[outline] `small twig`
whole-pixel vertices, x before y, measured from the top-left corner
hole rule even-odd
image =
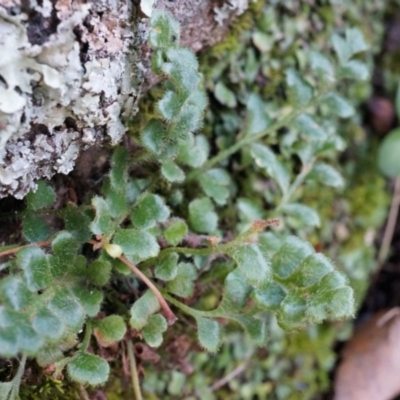
[[[378,255],[377,259],[378,265],[378,269],[380,269],[383,263],[387,258],[390,247],[392,240],[397,219],[400,202],[400,176],[397,176],[395,182],[394,190],[392,198],[391,205],[385,230],[380,249]]]
[[[81,398],[81,400],[90,400],[89,394],[87,392],[84,386],[82,385],[84,384],[80,384],[79,387],[79,394]]]
[[[127,340],[127,344],[128,356],[130,363],[131,374],[132,384],[134,392],[135,398],[137,400],[142,400],[143,398],[142,397],[138,373],[135,356],[134,355],[133,348],[131,340]]]
[[[119,259],[132,270],[132,272],[142,280],[154,294],[158,300],[161,308],[166,319],[168,324],[171,325],[177,320],[177,318],[172,311],[163,296],[157,288],[145,274],[137,268],[135,264],[134,264],[124,256],[120,256]]]
[[[241,374],[245,371],[249,363],[249,360],[246,360],[246,361],[237,366],[234,370],[232,370],[229,374],[213,383],[210,387],[211,392],[218,390],[219,389]]]
[[[400,308],[398,307],[394,307],[386,312],[377,320],[376,325],[380,328],[386,324],[389,321],[395,317],[399,316],[400,312]]]
[[[51,242],[50,240],[46,240],[44,241],[38,242],[25,245],[5,250],[0,252],[0,257],[3,256],[13,254],[22,249],[28,247],[33,247],[35,246],[40,247],[44,247],[50,244]]]

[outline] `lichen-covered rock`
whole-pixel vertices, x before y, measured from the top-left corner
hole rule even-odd
[[[120,118],[124,108],[133,113],[133,99],[137,97],[137,85],[131,80],[139,75],[132,70],[135,55],[130,47],[136,39],[130,21],[132,11],[128,6],[128,2],[105,0],[89,3],[71,0],[32,2],[29,8],[17,0],[8,0],[0,5],[0,198],[10,194],[21,199],[30,189],[35,188],[35,178],[50,177],[58,172],[66,174],[71,171],[80,149],[108,139],[114,144],[120,140],[125,130]]]
[[[22,199],[28,191],[36,188],[35,179],[52,177],[56,173],[68,173],[73,169],[77,156],[82,149],[107,141],[116,145],[126,130],[120,118],[132,116],[137,110],[135,103],[141,92],[146,90],[160,79],[151,74],[149,66],[151,50],[145,43],[147,28],[147,19],[136,18],[134,26],[132,22],[133,10],[141,12],[142,17],[148,17],[153,7],[170,12],[180,22],[182,35],[181,43],[195,51],[212,46],[223,38],[232,19],[244,11],[250,0],[205,0],[197,3],[190,0],[44,0],[40,1],[0,0],[0,198],[9,195]]]

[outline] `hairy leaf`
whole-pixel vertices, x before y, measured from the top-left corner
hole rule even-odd
[[[208,318],[198,317],[197,316],[196,320],[198,327],[198,337],[200,345],[208,351],[211,352],[216,352],[218,349],[220,341],[221,331],[220,324],[216,321]]]
[[[97,340],[102,347],[108,347],[119,341],[123,339],[127,329],[124,321],[122,317],[118,315],[110,315],[100,320],[95,322],[94,330],[94,334]]]
[[[152,347],[158,347],[162,344],[163,338],[162,333],[166,331],[168,326],[165,318],[160,314],[156,314],[149,317],[148,322],[143,328],[142,331],[143,337],[147,344]]]
[[[67,366],[67,370],[69,375],[72,380],[83,384],[87,384],[95,386],[102,384],[106,382],[108,378],[110,370],[108,363],[102,358],[98,356],[92,354],[84,353],[79,353]]]
[[[152,293],[149,289],[145,294],[134,303],[130,310],[131,316],[130,323],[133,328],[139,330],[143,328],[147,323],[150,316],[158,311],[160,307],[159,303],[153,292]]]

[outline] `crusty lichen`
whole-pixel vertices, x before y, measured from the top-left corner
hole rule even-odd
[[[125,130],[120,118],[124,109],[132,111],[133,98],[137,96],[137,85],[132,84],[132,51],[129,47],[135,39],[129,24],[131,11],[125,1],[103,0],[85,4],[71,0],[31,2],[31,6],[25,8],[16,1],[9,1],[0,6],[0,107],[0,198],[10,194],[21,199],[29,190],[35,188],[35,178],[50,177],[56,173],[67,173],[71,171],[80,149],[108,138],[114,144],[120,140]]]
[[[242,14],[247,10],[249,6],[249,2],[251,1],[255,2],[257,0],[228,0],[220,7],[214,7],[215,19],[219,25],[223,25],[224,21],[232,17],[233,14],[238,16]]]

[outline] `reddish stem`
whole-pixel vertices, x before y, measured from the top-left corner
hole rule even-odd
[[[50,240],[47,240],[39,242],[29,244],[6,250],[0,252],[0,257],[3,256],[13,254],[22,249],[28,247],[34,247],[32,246],[43,247],[48,245],[52,242]]]
[[[164,298],[157,288],[147,277],[144,273],[137,268],[135,264],[130,261],[123,255],[118,257],[121,261],[131,269],[133,273],[139,277],[149,288],[154,294],[158,300],[161,308],[166,319],[168,324],[171,325],[177,320],[177,318],[172,311]]]

